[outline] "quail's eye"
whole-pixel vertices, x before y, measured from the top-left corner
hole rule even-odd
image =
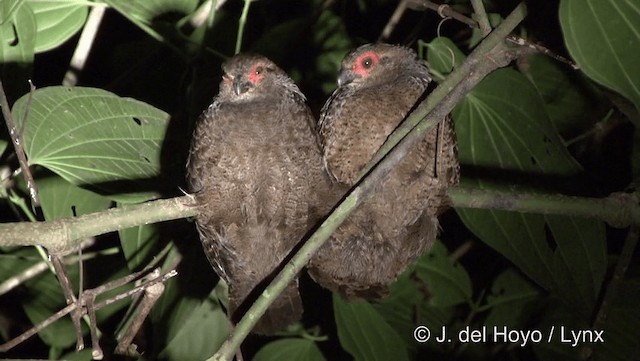
[[[364,69],[368,69],[373,65],[373,61],[372,58],[368,57],[364,59],[363,59],[361,63],[361,64]]]
[[[263,71],[264,70],[262,66],[258,66],[257,68],[256,66],[255,73],[256,75],[260,75]]]

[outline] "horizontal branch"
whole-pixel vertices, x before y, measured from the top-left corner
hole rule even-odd
[[[81,241],[86,238],[136,226],[189,217],[197,215],[198,211],[191,196],[182,196],[177,198],[157,200],[135,205],[125,205],[100,212],[92,213],[73,218],[67,218],[44,222],[20,222],[0,224],[0,246],[24,246],[41,245],[45,247],[52,253],[63,253],[77,247]]]
[[[30,246],[41,245],[53,252],[62,252],[75,248],[83,239],[136,226],[195,216],[198,212],[190,195],[169,199],[157,200],[135,205],[130,205],[72,218],[67,218],[46,222],[22,222],[0,223],[0,246]],[[577,197],[554,194],[545,194],[532,192],[526,193],[459,187],[449,189],[448,193],[455,208],[467,208],[501,210],[525,213],[550,214],[589,218],[604,221],[615,227],[624,227],[632,224],[640,226],[640,194],[616,193],[604,198]]]
[[[640,225],[640,194],[634,193],[614,193],[604,198],[577,197],[554,194],[504,192],[481,189],[458,188],[449,189],[449,195],[455,207],[460,208],[467,208],[488,209],[551,215],[559,215],[589,218],[604,221],[615,227],[625,227],[631,225]]]

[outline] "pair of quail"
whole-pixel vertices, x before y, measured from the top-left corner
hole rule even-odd
[[[338,87],[324,105],[317,125],[302,93],[290,78],[270,60],[258,55],[237,55],[224,64],[219,93],[201,117],[194,132],[187,168],[189,186],[201,208],[196,224],[207,256],[217,272],[229,285],[229,313],[235,322],[281,267],[291,251],[355,183],[359,174],[386,139],[422,98],[431,79],[427,68],[409,48],[385,44],[369,44],[357,48],[344,58],[338,78]],[[437,216],[448,207],[446,189],[458,183],[459,175],[455,136],[451,119],[446,119],[403,159],[371,197],[349,216],[313,258],[308,267],[310,275],[320,284],[349,298],[378,298],[384,296],[390,283],[413,261],[434,242],[438,231]],[[301,318],[302,306],[296,283],[289,285],[252,330],[261,334],[270,334]]]

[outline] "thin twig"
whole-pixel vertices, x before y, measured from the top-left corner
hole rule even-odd
[[[14,120],[12,116],[2,81],[0,81],[0,105],[2,108],[2,112],[15,150],[17,155],[20,167],[27,183],[27,187],[34,206],[39,206],[40,202],[38,192],[38,188],[30,171],[25,151],[24,150],[24,143],[22,133],[17,128]]]
[[[61,260],[61,256],[57,254],[50,254],[50,258],[55,270],[57,277],[65,298],[67,305],[76,305],[77,307],[71,310],[71,317],[76,333],[76,351],[80,351],[84,349],[84,344],[80,320],[81,320],[83,312],[81,304],[76,302],[77,300],[75,296],[65,267]]]
[[[39,324],[33,327],[17,337],[9,341],[4,344],[0,345],[0,352],[6,352],[18,345],[61,318],[78,308],[86,312],[85,307],[80,307],[75,303],[68,305]],[[157,283],[164,283],[170,278],[178,275],[174,268],[161,277],[149,281],[132,289],[100,302],[94,304],[94,309],[98,310],[140,292]],[[114,285],[118,284],[122,285],[130,282],[136,278],[132,275],[128,275],[119,280],[116,280],[92,290],[86,290],[78,302],[82,305],[86,296],[87,292],[93,292],[96,294],[102,294],[107,290],[112,289]],[[144,271],[133,274],[138,276],[146,271]]]
[[[474,72],[463,74],[465,81],[458,81],[455,87],[437,92],[437,94],[445,94],[439,102],[430,97],[432,102],[438,104],[429,112],[417,111],[410,115],[406,122],[412,121],[419,122],[401,142],[363,179],[357,185],[319,228],[299,250],[253,304],[236,326],[235,330],[212,358],[212,360],[230,360],[237,349],[260,317],[275,299],[307,263],[313,255],[353,210],[369,196],[376,185],[381,183],[386,176],[410,149],[424,138],[424,134],[445,118],[459,100],[485,76],[493,70],[507,64],[516,54],[506,51],[501,45],[503,40],[524,17],[527,11],[522,2],[490,36],[483,41],[493,45],[479,46],[465,61],[473,64],[468,68]],[[496,52],[490,57],[500,62],[491,62],[483,61],[490,51]],[[484,53],[477,50],[483,49]]]
[[[145,289],[144,295],[138,307],[132,323],[128,326],[126,331],[118,343],[116,350],[116,354],[129,355],[129,350],[135,336],[139,330],[150,311],[164,291],[164,283],[156,283]],[[159,268],[155,270],[159,273]]]
[[[390,36],[393,31],[399,22],[407,7],[407,0],[400,0],[397,7],[385,26],[378,40],[379,41],[386,41]]]
[[[95,6],[90,9],[89,15],[77,44],[76,48],[70,62],[69,67],[63,78],[62,85],[69,86],[73,86],[77,84],[78,78],[78,74],[83,70],[94,42],[95,40],[98,29],[102,21],[106,7],[99,6]]]
[[[475,13],[478,22],[479,28],[482,34],[483,38],[487,36],[491,31],[491,26],[486,12],[482,0],[470,0]]]
[[[44,261],[40,261],[17,274],[0,283],[0,296],[6,294],[16,287],[33,278],[48,269],[49,263]],[[84,254],[80,257],[68,257],[64,259],[65,264],[71,264],[80,260],[89,260],[101,256],[117,254],[120,251],[116,248],[112,248],[105,250]],[[83,248],[87,248],[89,246],[84,246],[86,242],[83,242]],[[92,238],[92,242],[89,243],[93,245],[95,239]]]
[[[252,0],[244,0],[244,4],[242,12],[240,17],[236,42],[235,54],[238,54],[241,50],[242,42],[243,38],[244,28],[246,24],[248,14],[250,5]]]
[[[408,6],[413,9],[418,10],[423,10],[427,9],[432,10],[436,12],[443,18],[449,17],[459,21],[466,24],[471,27],[479,27],[476,21],[455,11],[445,4],[438,4],[428,0],[408,0]]]
[[[594,320],[592,328],[597,330],[601,330],[604,328],[609,311],[619,292],[625,274],[633,257],[640,236],[640,232],[639,226],[631,226],[628,233],[614,270],[610,281],[605,292],[597,314]]]

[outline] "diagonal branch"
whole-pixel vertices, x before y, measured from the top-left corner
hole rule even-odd
[[[38,188],[30,171],[27,158],[24,149],[24,142],[22,137],[22,133],[17,127],[11,113],[10,108],[2,82],[0,80],[0,104],[10,136],[16,152],[21,170],[26,180],[30,195],[34,206],[39,206],[40,202],[38,192]],[[31,85],[31,89],[33,90],[33,85]]]

